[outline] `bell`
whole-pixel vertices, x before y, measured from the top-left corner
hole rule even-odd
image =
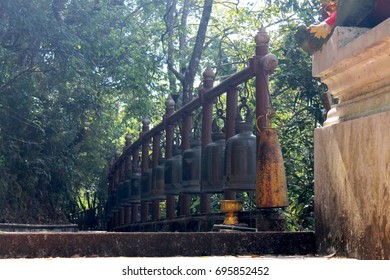
[[[226,143],[225,138],[225,134],[221,132],[214,132],[212,135],[213,142],[205,146],[203,155],[202,156],[202,180],[201,185],[203,193],[223,193],[224,177],[225,153],[225,147]]]
[[[256,194],[256,204],[257,208],[261,208],[284,207],[288,206],[288,199],[287,186],[285,174],[284,163],[280,146],[276,132],[273,128],[267,127],[262,131],[260,132],[259,149],[258,148],[257,169]]]
[[[245,103],[244,103],[238,107],[236,122],[236,132],[237,134],[228,139],[226,143],[225,154],[226,161],[225,162],[225,183],[224,190],[243,192],[248,191],[254,191],[256,184],[256,136],[252,133],[253,127],[252,118],[251,120],[249,106]],[[246,120],[244,122],[239,113],[243,106],[247,108]]]
[[[120,205],[126,207],[131,205],[130,197],[131,189],[131,182],[130,178],[131,176],[131,172],[126,179],[120,183],[119,191],[120,201]]]
[[[131,186],[130,195],[130,202],[135,203],[139,203],[141,198],[141,176],[140,169],[138,168],[136,168],[130,177],[130,188]]]
[[[112,218],[113,218],[114,214],[112,207],[112,203],[113,199],[112,198],[112,194],[111,191],[108,195],[107,203],[106,204],[105,209],[106,219],[108,220]]]
[[[121,208],[122,207],[126,204],[125,201],[125,197],[124,197],[126,181],[122,181],[119,185],[118,192],[118,204]]]
[[[150,168],[144,171],[141,178],[141,200],[142,202],[146,202],[150,201],[151,190],[152,178],[152,169]]]
[[[164,181],[165,185],[164,189],[164,193],[167,195],[177,195],[180,193],[182,177],[182,157],[179,153],[167,160],[166,160],[165,164]]]
[[[119,184],[115,187],[117,188],[113,190],[112,195],[112,209],[115,213],[119,208],[119,190],[120,184]]]
[[[200,142],[196,140],[192,140],[190,144],[190,149],[185,150],[182,156],[182,187],[180,193],[185,194],[196,194],[200,193],[200,187],[201,165],[200,167],[201,161],[201,151]]]
[[[152,175],[151,196],[151,200],[164,200],[166,197],[164,193],[164,184],[165,186],[164,179],[165,165],[162,163],[152,169]]]

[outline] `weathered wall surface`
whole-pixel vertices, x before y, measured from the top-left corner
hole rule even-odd
[[[337,253],[337,255],[362,259],[390,259],[390,18],[371,30],[365,29],[337,27],[327,44],[313,58],[313,76],[319,77],[328,87],[331,94],[340,100],[328,113],[328,117],[323,128],[315,129],[315,205],[317,250],[320,254]]]
[[[390,259],[390,112],[387,112],[358,119],[315,130],[315,196],[317,248],[319,253],[326,254],[335,252],[339,255],[364,259]]]

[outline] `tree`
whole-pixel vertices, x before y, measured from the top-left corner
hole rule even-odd
[[[140,42],[145,40],[142,22],[142,9],[146,9],[148,5],[127,7],[122,5],[113,5],[111,1],[56,1],[44,0],[28,1],[24,0],[1,2],[0,54],[2,61],[0,84],[0,174],[1,218],[7,222],[64,222],[66,213],[78,210],[78,196],[95,192],[102,202],[106,193],[106,181],[107,164],[120,140],[118,131],[126,131],[125,109],[131,110],[135,117],[142,115],[146,108],[152,106],[151,100],[145,98],[153,87],[159,59],[154,53],[153,44],[145,44],[151,47],[139,48]],[[140,20],[138,25],[132,24],[131,19]]]
[[[189,60],[187,54],[189,53],[187,44],[188,40],[188,25],[187,21],[191,11],[190,10],[195,1],[185,0],[181,3],[181,9],[180,24],[175,23],[178,19],[178,0],[167,0],[165,19],[167,39],[167,58],[168,74],[171,93],[174,97],[177,94],[176,89],[176,83],[174,77],[180,82],[183,94],[183,103],[187,103],[190,99],[192,94],[194,81],[199,67],[200,61],[203,51],[208,26],[212,10],[214,0],[205,0],[203,5],[201,18],[200,19],[194,45]],[[175,26],[179,26],[178,33],[178,64],[179,70],[177,70],[175,66],[174,44]],[[165,40],[164,35],[162,40]]]

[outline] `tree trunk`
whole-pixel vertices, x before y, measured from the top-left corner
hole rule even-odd
[[[191,98],[192,95],[193,85],[197,70],[198,69],[203,50],[203,46],[205,41],[207,28],[212,10],[213,0],[205,0],[204,2],[203,11],[202,15],[197,34],[196,41],[194,47],[189,64],[185,74],[183,85],[183,104],[187,103]]]
[[[168,0],[167,2],[165,19],[166,23],[168,38],[168,50],[167,57],[168,73],[169,87],[171,95],[175,96],[177,91],[176,86],[176,78],[179,80],[183,80],[183,79],[174,67],[174,57],[173,59],[174,51],[174,45],[173,40],[175,19],[175,15],[177,3],[177,0]]]

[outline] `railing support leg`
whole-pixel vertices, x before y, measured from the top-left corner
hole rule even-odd
[[[131,208],[131,223],[137,223],[138,221],[138,204],[136,203],[132,203]]]
[[[190,143],[189,138],[191,130],[192,124],[192,116],[191,114],[187,114],[183,117],[182,134],[182,151],[184,152],[185,150],[190,148]],[[190,214],[191,199],[192,199],[191,195],[187,194],[182,194],[179,196],[180,210],[180,216],[189,216]]]
[[[238,88],[236,87],[232,87],[227,91],[226,106],[226,141],[231,137],[235,135],[235,123],[236,111],[238,104]],[[236,192],[228,190],[229,191],[224,191],[224,200],[235,200],[236,198]]]
[[[166,145],[165,156],[166,160],[172,158],[173,154],[173,149],[174,131],[174,127],[172,124],[168,124],[166,128]],[[175,218],[175,196],[173,195],[167,195],[166,198],[166,217],[167,219],[171,219]],[[166,112],[164,116],[164,120],[168,117],[172,115],[174,111],[175,103],[171,96],[167,99],[167,100],[165,104],[166,106]]]

